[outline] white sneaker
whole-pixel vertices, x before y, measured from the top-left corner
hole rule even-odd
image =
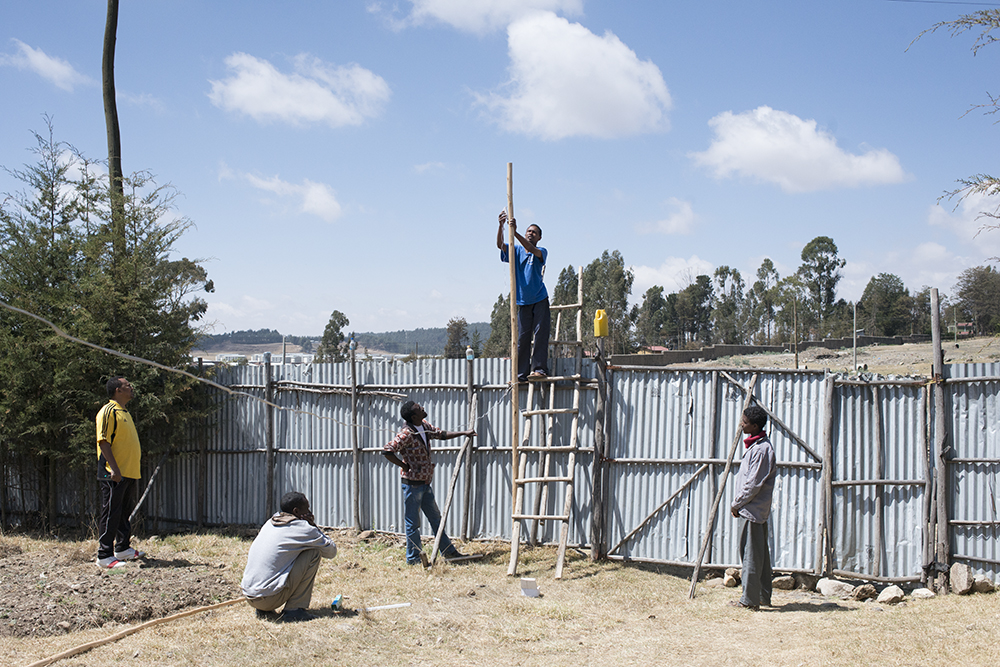
[[[115,557],[107,557],[105,558],[99,558],[96,562],[97,566],[103,569],[112,569],[126,566],[125,562]]]
[[[126,551],[120,552],[115,552],[114,557],[120,561],[135,560],[146,557],[146,553],[130,547]]]

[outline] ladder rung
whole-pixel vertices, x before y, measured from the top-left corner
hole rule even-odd
[[[574,381],[587,379],[590,380],[590,378],[585,378],[581,375],[569,375],[565,376],[550,376],[543,378],[529,380],[528,382],[534,384],[539,383],[561,381]]]
[[[523,411],[522,414],[526,416],[541,415],[568,414],[576,414],[579,410],[572,408],[564,408],[562,409],[551,409],[529,410]]]
[[[547,477],[521,478],[515,479],[515,484],[541,483],[546,482],[570,482],[574,481],[574,477],[570,476],[571,477]]]
[[[554,340],[550,342],[550,345],[568,345],[581,346],[584,344],[583,341],[571,340]]]
[[[549,306],[550,310],[565,310],[577,308],[582,308],[583,303],[576,303],[574,304],[567,304],[551,305]]]
[[[550,446],[527,446],[523,445],[518,447],[519,452],[532,451],[561,452],[578,451],[577,447],[572,445]]]
[[[568,521],[570,517],[567,515],[545,515],[523,514],[512,514],[512,520],[545,520]]]

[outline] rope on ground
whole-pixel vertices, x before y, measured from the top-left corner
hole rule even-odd
[[[74,656],[109,643],[113,642],[152,626],[177,620],[181,618],[199,613],[218,609],[246,601],[243,597],[215,604],[187,610],[165,617],[148,621],[132,628],[127,629],[105,638],[87,643],[30,664],[25,667],[44,667],[62,659]]]

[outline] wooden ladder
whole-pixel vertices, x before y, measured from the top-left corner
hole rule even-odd
[[[555,577],[561,578],[565,557],[573,499],[581,395],[583,342],[582,337],[583,267],[578,270],[578,291],[576,303],[549,307],[557,313],[555,332],[550,359],[559,359],[565,349],[572,349],[575,361],[573,374],[528,381],[526,409],[520,412],[524,422],[521,442],[518,448],[514,484],[515,492],[512,515],[511,553],[508,575],[516,574],[520,549],[522,522],[532,521],[529,542],[537,545],[539,532],[546,521],[561,521]],[[555,419],[565,415],[571,415],[570,443],[566,444],[555,443]],[[572,408],[557,408],[555,404],[556,383],[572,383]],[[561,340],[563,312],[576,310],[576,340]],[[564,484],[565,494],[561,513],[548,513],[549,489]],[[545,430],[539,439],[541,444],[531,445],[533,425],[540,419]],[[524,511],[525,491],[529,485],[534,486],[533,507],[530,513]],[[561,475],[551,473],[557,456],[565,456],[565,472]],[[527,477],[529,459],[537,463],[537,476]],[[536,408],[536,402],[544,406]]]

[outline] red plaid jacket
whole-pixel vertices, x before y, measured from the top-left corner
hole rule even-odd
[[[415,427],[408,424],[402,428],[392,440],[383,447],[384,451],[393,453],[410,467],[407,472],[400,468],[400,474],[403,479],[421,482],[431,482],[435,465],[431,460],[431,452],[429,444],[430,439],[439,439],[443,431],[431,425],[427,420],[421,422],[429,442],[424,442]]]

